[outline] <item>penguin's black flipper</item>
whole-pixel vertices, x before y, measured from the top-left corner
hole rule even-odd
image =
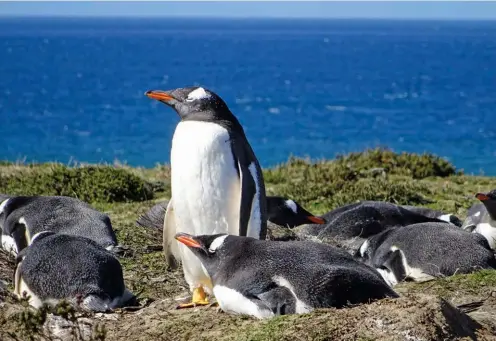
[[[266,231],[266,224],[267,216],[265,192],[261,169],[253,152],[250,147],[246,148],[247,142],[239,139],[231,139],[231,145],[235,166],[239,176],[241,185],[240,194],[241,198],[240,202],[239,231],[240,236],[248,236],[249,223],[251,218],[254,204],[257,200],[260,208],[261,215],[260,220],[260,239],[265,239]]]
[[[268,308],[273,311],[275,315],[281,315],[292,314],[296,312],[296,300],[290,290],[284,287],[278,286],[270,290],[257,295],[257,298],[262,302],[255,302],[259,304],[262,303]]]
[[[239,225],[239,236],[247,236],[248,230],[248,226],[251,215],[252,207],[254,198],[256,194],[256,187],[255,182],[247,166],[242,164],[238,162],[240,175],[241,189],[241,195]]]

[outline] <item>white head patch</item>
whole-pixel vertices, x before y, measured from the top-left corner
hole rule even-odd
[[[297,207],[296,203],[292,200],[286,200],[285,203],[285,205],[289,208],[296,214],[297,212]]]
[[[209,248],[209,252],[214,253],[218,248],[222,246],[225,240],[228,236],[229,235],[223,235],[218,237],[210,244]]]
[[[203,99],[211,97],[210,96],[205,90],[204,88],[200,87],[199,87],[188,94],[186,101],[191,101]]]
[[[0,208],[0,214],[3,213],[4,208],[5,208],[8,203],[8,201],[11,199],[8,199],[4,200],[2,203],[1,201]]]
[[[445,214],[440,216],[439,215],[438,219],[445,221],[449,223],[451,223],[451,214]]]
[[[363,257],[365,256],[365,252],[366,252],[369,246],[369,241],[367,240],[365,240],[363,244],[361,246],[359,252],[360,250],[360,254],[362,258]]]

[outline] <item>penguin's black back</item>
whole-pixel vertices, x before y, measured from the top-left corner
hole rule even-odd
[[[425,222],[437,222],[445,224],[448,223],[436,218],[432,218],[406,209],[392,203],[375,201],[363,201],[338,208],[323,215],[327,222],[327,225],[310,225],[304,232],[315,236],[321,240],[333,239],[339,242],[345,241],[343,247],[347,249],[351,252],[356,252],[359,247],[365,239],[382,232],[390,228]]]
[[[362,303],[386,297],[397,297],[396,293],[387,285],[376,270],[356,260],[345,251],[320,243],[306,241],[302,242],[283,242],[258,240],[234,236],[228,236],[225,243],[229,246],[222,252],[220,265],[211,271],[207,268],[213,279],[215,285],[223,285],[241,292],[247,296],[258,295],[269,290],[275,286],[274,277],[280,277],[288,281],[293,288],[298,299],[315,308],[322,307],[341,307],[347,304]]]
[[[39,232],[48,231],[83,236],[91,239],[97,242],[104,247],[113,245],[117,245],[117,239],[113,230],[109,216],[96,210],[86,203],[78,199],[64,196],[20,196],[10,198],[4,209],[3,220],[3,226],[7,234],[11,233],[13,228],[19,221],[22,217],[26,221],[31,237]]]
[[[42,233],[19,255],[23,258],[19,270],[24,281],[32,291],[42,299],[53,298],[57,299],[70,298],[80,295],[85,296],[91,294],[111,300],[122,295],[125,289],[121,265],[115,256],[90,239],[78,236],[48,233]]]

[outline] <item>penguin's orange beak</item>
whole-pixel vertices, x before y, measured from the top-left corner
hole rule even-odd
[[[482,193],[477,193],[475,196],[478,200],[483,201],[488,200],[489,198],[486,194]]]
[[[320,217],[312,216],[308,216],[307,219],[313,223],[318,224],[325,224],[326,222],[326,220]]]
[[[202,248],[202,245],[197,241],[193,238],[193,236],[183,233],[179,233],[175,235],[175,239],[185,245],[189,247],[200,248]]]
[[[145,93],[145,94],[147,97],[161,101],[167,102],[168,101],[176,99],[173,97],[168,93],[164,91],[158,90],[150,90]]]

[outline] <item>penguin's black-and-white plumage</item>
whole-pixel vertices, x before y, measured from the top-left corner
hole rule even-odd
[[[398,297],[374,269],[356,260],[346,252],[325,244],[306,241],[293,241],[287,242],[259,240],[253,238],[227,235],[193,236],[179,232],[175,237],[195,253],[211,276],[214,285],[213,290],[220,308],[226,312],[249,315],[259,318],[267,318],[279,314],[306,313],[316,308],[335,307],[339,308],[351,304],[365,303],[388,297]]]
[[[328,223],[324,225],[314,225],[304,226],[297,234],[302,239],[310,239],[317,238],[318,240],[336,243],[353,254],[357,251],[366,239],[387,229],[395,227],[425,222],[437,222],[448,223],[439,219],[426,216],[406,209],[394,204],[388,202],[372,201],[362,201],[340,207],[327,213],[322,216]]]
[[[366,240],[355,255],[369,265],[377,269],[388,283],[393,286],[404,280],[423,281],[439,277],[451,276],[460,273],[468,273],[483,269],[491,269],[496,268],[496,259],[485,238],[480,235],[467,232],[452,224],[440,223],[421,223],[386,230]]]
[[[172,142],[171,157],[171,187],[172,197],[168,204],[164,220],[163,243],[164,251],[170,265],[174,265],[176,258],[181,260],[185,277],[191,290],[201,287],[211,294],[211,283],[208,275],[195,255],[187,247],[178,244],[174,237],[177,232],[184,232],[194,234],[212,234],[225,233],[264,239],[266,235],[266,223],[267,217],[264,181],[260,165],[246,137],[242,126],[223,100],[215,93],[202,87],[190,87],[166,91],[148,91],[146,95],[173,108],[181,119],[175,130]]]
[[[408,205],[401,205],[401,207],[417,213],[431,218],[436,218],[450,223],[456,226],[461,227],[462,223],[461,219],[456,216],[456,215],[425,207],[414,206]]]
[[[17,246],[12,236],[5,232],[3,227],[4,217],[3,210],[0,209],[0,247],[6,251],[10,253],[15,255],[17,252]],[[4,194],[0,194],[0,208],[2,203],[6,200],[11,198],[12,196]]]
[[[16,253],[30,244],[32,236],[40,232],[45,231],[83,236],[92,239],[100,245],[110,250],[118,249],[117,239],[112,227],[109,216],[96,210],[88,204],[78,199],[64,196],[12,196],[0,203],[0,217],[3,233],[12,237],[15,243],[15,248],[11,252]]]
[[[496,190],[493,190],[487,193],[478,193],[474,196],[482,203],[475,204],[468,210],[466,218],[462,226],[462,229],[483,235],[487,240],[492,249],[496,249]]]
[[[84,310],[103,312],[116,308],[121,307],[134,300],[134,295],[125,288],[122,269],[118,260],[112,252],[106,250],[94,241],[84,237],[44,231],[33,236],[31,245],[23,249],[17,256],[17,263],[15,273],[15,294],[19,297],[29,297],[29,302],[32,307],[39,308],[44,304],[55,305],[61,300],[65,300]]]
[[[294,200],[278,196],[267,196],[267,209],[268,221],[277,225],[284,227],[292,228],[306,224],[316,224],[321,225],[326,223],[326,219],[314,215],[305,209]]]
[[[324,224],[326,223],[325,219],[314,215],[305,209],[294,200],[282,197],[274,196],[267,196],[267,221],[283,227],[293,228],[305,224]],[[140,216],[136,221],[136,225],[140,227],[162,229],[168,201],[164,201],[158,203],[153,206],[145,213]]]

